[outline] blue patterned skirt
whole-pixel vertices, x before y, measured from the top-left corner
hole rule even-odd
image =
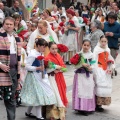
[[[56,104],[56,100],[54,94],[52,94],[48,96],[38,80],[37,81],[33,73],[32,72],[28,72],[26,76],[25,81],[23,85],[23,87],[21,91],[21,97],[22,103],[26,105],[27,106],[37,106],[41,105],[42,106],[47,105],[51,105]],[[46,84],[48,84],[43,81],[45,80],[42,80],[42,83]],[[48,87],[50,87],[49,84]],[[50,90],[52,90],[51,87]]]

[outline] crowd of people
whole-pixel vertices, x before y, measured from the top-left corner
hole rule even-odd
[[[13,7],[9,8],[1,2],[0,5],[0,71],[0,100],[4,100],[5,105],[7,113],[7,120],[15,120],[16,106],[19,107],[21,104],[29,107],[25,112],[25,116],[39,120],[49,119],[54,120],[56,119],[61,120],[65,120],[68,104],[68,100],[66,95],[67,89],[63,72],[67,71],[66,65],[73,65],[73,69],[75,69],[73,84],[72,99],[72,109],[86,116],[90,113],[95,111],[104,112],[103,105],[110,105],[111,101],[112,85],[112,78],[117,75],[117,71],[115,69],[115,61],[118,54],[120,33],[120,5],[116,2],[111,2],[108,0],[106,2],[96,3],[85,5],[79,2],[78,1],[76,6],[74,0],[70,4],[69,8],[67,10],[61,0],[52,0],[52,6],[48,9],[44,9],[41,13],[37,3],[31,11],[31,17],[27,20],[26,20],[23,12],[19,5],[19,0],[14,0]],[[61,53],[58,48],[58,45],[64,45],[68,49],[66,53]],[[34,106],[36,109],[36,115],[32,115],[32,109]]]

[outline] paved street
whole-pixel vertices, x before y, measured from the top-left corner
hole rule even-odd
[[[119,55],[116,61],[117,61],[116,64],[116,68],[118,72],[118,76],[116,77],[114,77],[113,81],[113,85],[112,100],[112,104],[109,106],[103,107],[105,108],[105,112],[103,113],[95,113],[90,115],[86,117],[79,114],[72,110],[71,107],[72,85],[74,72],[72,71],[74,71],[72,66],[68,66],[68,68],[69,72],[65,73],[66,83],[68,88],[67,93],[68,98],[69,102],[69,106],[68,108],[67,115],[66,119],[69,120],[120,120],[120,53]],[[27,108],[25,107],[21,107],[17,108],[17,111],[16,120],[28,120],[30,119],[26,118],[24,114]],[[6,116],[6,112],[3,104],[3,101],[0,101],[0,120],[7,120]],[[35,113],[35,110],[33,110],[33,113]]]

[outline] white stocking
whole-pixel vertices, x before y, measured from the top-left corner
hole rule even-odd
[[[33,108],[33,106],[29,106],[27,110],[27,114],[30,114]]]
[[[41,108],[43,107],[39,106],[34,107],[36,108],[36,117],[38,118],[42,118],[42,113]]]

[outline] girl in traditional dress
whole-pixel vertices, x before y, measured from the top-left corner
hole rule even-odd
[[[66,67],[63,61],[61,56],[57,53],[57,44],[54,42],[50,42],[49,45],[50,52],[46,58],[45,57],[45,61],[50,61],[52,62],[57,66],[53,69],[47,68],[47,72],[49,77],[48,77],[53,90],[56,98],[57,99],[57,103],[56,106],[54,106],[53,110],[50,111],[47,116],[49,117],[47,118],[52,117],[56,119],[65,120],[65,108],[67,107],[68,103],[68,101],[66,95],[66,85],[64,77],[61,69],[63,68],[67,68]],[[59,113],[57,112],[59,114],[56,114],[56,111],[59,111]],[[56,109],[58,110],[55,110]]]
[[[96,64],[95,69],[96,67],[94,74],[95,72],[95,82],[96,86],[95,87],[96,101],[97,107],[96,105],[96,110],[100,112],[102,112],[105,110],[102,107],[102,105],[110,105],[111,101],[112,84],[111,74],[113,69],[115,68],[114,61],[114,60],[111,55],[110,53],[110,49],[108,48],[107,41],[108,43],[107,38],[104,37],[106,36],[101,36],[100,40],[96,47],[95,48],[93,54],[94,52],[94,59],[96,60]]]
[[[80,15],[84,18],[89,18],[89,15],[88,6],[83,6],[83,8],[82,15]]]
[[[66,56],[65,57],[65,62],[68,64],[70,64],[70,58],[77,52],[78,48],[78,42],[77,44],[78,40],[78,32],[80,29],[79,21],[78,20],[76,16],[75,18],[75,12],[73,10],[69,9],[65,12],[67,13],[67,18],[68,16],[69,20],[66,25],[65,30],[65,34],[63,36],[62,40],[62,44],[66,45],[69,49],[69,50]]]
[[[44,69],[43,60],[39,60],[38,57],[42,57],[42,55],[45,49],[47,43],[44,39],[40,38],[42,39],[36,39],[36,45],[35,49],[32,50],[27,59],[26,66],[26,68],[28,72],[26,76],[24,84],[22,89],[21,94],[22,103],[26,105],[26,106],[35,106],[36,108],[36,120],[44,120],[44,118],[42,116],[41,110],[41,106],[50,105],[52,105],[56,103],[56,100],[53,92],[49,84],[47,84],[49,83],[44,81]],[[31,117],[35,117],[31,114],[31,110],[33,110],[29,107],[28,111],[26,112],[26,116]]]
[[[73,89],[72,94],[73,94],[72,98],[73,96],[72,103],[72,108],[77,111],[80,111],[82,114],[87,116],[89,112],[94,111],[95,111],[95,101],[94,88],[94,84],[93,75],[92,71],[94,67],[90,63],[93,59],[93,55],[91,51],[90,52],[90,48],[91,44],[89,40],[84,40],[83,42],[82,49],[80,53],[84,58],[86,62],[76,66],[75,65],[76,69],[74,79],[73,85]]]

